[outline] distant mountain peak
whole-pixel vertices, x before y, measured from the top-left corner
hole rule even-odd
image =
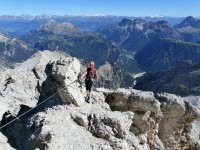
[[[147,22],[143,19],[141,18],[140,18],[136,18],[132,21],[135,23]]]
[[[143,23],[148,23],[146,21],[141,18],[137,18],[133,19],[123,18],[125,19],[121,19],[123,20],[117,24],[122,27],[124,26],[128,26],[135,25]]]
[[[57,22],[53,20],[49,20],[51,21],[47,21],[44,25],[41,26],[43,29],[48,27],[57,25]]]
[[[58,23],[54,20],[50,20],[45,23],[47,24],[53,24]]]
[[[58,34],[64,34],[70,32],[79,32],[80,30],[79,28],[75,27],[72,23],[68,22],[60,23],[53,20],[51,20],[45,23],[45,24],[41,26],[37,29],[38,31],[43,30],[50,32],[52,32]]]
[[[200,20],[198,19],[193,18],[195,17],[190,16],[189,15],[186,19],[176,26],[176,28],[193,27],[191,28],[200,28]]]
[[[145,29],[149,29],[147,28],[152,29],[160,28],[167,29],[173,29],[173,28],[168,22],[168,21],[163,20],[155,22],[148,22],[145,20],[141,18],[130,19],[124,18],[118,25],[121,27],[125,27],[130,26],[128,27],[132,26],[137,27],[135,28],[140,30]]]
[[[168,28],[169,29],[173,29],[173,28],[169,23],[169,22],[165,20],[161,20],[161,21],[156,22],[156,25],[158,25],[162,27]]]
[[[49,20],[51,21],[47,21],[43,26],[44,27],[56,26],[60,27],[58,26],[62,26],[68,28],[75,28],[75,26],[71,23],[69,22],[59,23],[54,20]]]
[[[119,22],[118,25],[120,26],[124,26],[131,25],[133,21],[132,19],[124,18],[125,19],[121,19],[123,20]]]
[[[189,16],[184,20],[187,21],[194,21],[196,19],[194,17],[190,16]]]
[[[152,18],[162,18],[166,16],[164,16],[159,14],[155,14],[150,16]]]

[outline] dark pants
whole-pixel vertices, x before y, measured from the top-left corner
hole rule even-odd
[[[87,91],[91,92],[92,87],[93,83],[93,81],[91,80],[87,80],[85,81],[86,89]]]

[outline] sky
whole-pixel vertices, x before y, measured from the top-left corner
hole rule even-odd
[[[0,0],[0,15],[19,15],[23,14],[36,15],[46,14],[53,15],[72,15],[76,14],[83,15],[96,15],[100,14],[105,15],[128,16],[144,16],[159,15],[177,17],[183,17],[191,15],[191,16],[198,17],[200,16],[200,0]]]

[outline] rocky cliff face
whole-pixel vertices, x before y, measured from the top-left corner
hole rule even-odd
[[[148,73],[146,74],[142,77],[137,79],[137,83],[134,88],[142,90],[151,90],[155,92],[167,92],[180,95],[182,96],[195,95],[199,95],[200,93],[199,85],[200,65],[198,64],[193,65],[190,61],[188,62],[183,62],[178,65],[179,66],[167,71],[158,72],[154,73]]]
[[[33,53],[33,49],[31,49],[29,45],[24,42],[15,38],[10,37],[5,34],[4,34],[0,32],[0,59],[3,60],[17,61],[21,61],[26,59],[32,55]]]
[[[110,89],[116,89],[122,86],[123,84],[123,80],[122,80],[124,76],[124,75],[121,68],[120,67],[117,63],[110,64],[106,63],[107,64],[102,65],[98,70],[99,79],[98,84],[96,87],[104,87]]]
[[[148,45],[141,51],[136,54],[136,59],[142,68],[147,71],[157,71],[168,70],[172,68],[177,67],[181,62],[186,61],[191,61],[192,64],[200,63],[200,44],[187,42],[178,41],[173,39],[161,39],[157,41]]]
[[[174,27],[178,28],[182,28],[190,26],[190,27],[195,28],[200,28],[200,20],[198,19],[193,18],[195,17],[189,16],[179,24]]]
[[[186,18],[181,22],[174,27],[172,26],[166,21],[149,22],[142,19],[141,18],[131,19],[124,18],[121,22],[115,24],[111,24],[103,27],[97,31],[103,34],[108,38],[116,42],[120,46],[127,50],[136,52],[141,50],[148,44],[156,41],[160,39],[161,38],[170,38],[183,41],[192,42],[198,42],[200,39],[200,20],[196,19],[191,16],[190,16]]]
[[[47,22],[43,25],[38,28],[37,31],[41,31],[43,30],[54,33],[55,34],[59,34],[63,35],[61,34],[65,35],[70,33],[72,34],[76,34],[80,33],[80,29],[76,27],[72,24],[69,22],[59,23],[55,22],[57,21],[51,20]]]
[[[198,42],[200,39],[200,20],[198,19],[196,19],[191,16],[190,16],[188,17],[184,20],[184,21],[179,24],[175,26],[176,30],[180,33],[178,34],[181,34],[183,40],[193,42]]]
[[[2,125],[42,102],[44,103],[1,130],[0,139],[0,146],[9,149],[39,149],[43,150],[47,149],[51,150],[56,149],[74,149],[97,150],[101,149],[106,150],[113,149],[118,150],[125,149],[123,150],[137,149],[142,150],[183,149],[199,149],[199,130],[192,124],[200,118],[200,110],[177,96],[164,93],[162,94],[154,94],[151,92],[137,91],[139,90],[118,89],[114,91],[101,88],[92,93],[92,101],[89,105],[84,101],[85,89],[79,82],[75,81],[84,67],[77,58],[72,57],[60,52],[55,52],[45,51],[43,52],[38,52],[22,64],[14,69],[5,71],[1,73],[2,92],[0,96]],[[44,100],[58,91],[58,94],[44,102]],[[196,131],[196,134],[192,134]]]
[[[174,27],[172,26],[166,21],[150,22],[137,18],[133,20],[124,18],[121,22],[115,24],[111,24],[99,29],[98,33],[99,32],[103,34],[108,38],[116,42],[118,46],[128,51],[136,54],[136,61],[134,54],[129,54],[125,51],[125,58],[121,61],[127,65],[124,66],[128,66],[128,61],[132,63],[134,67],[129,67],[134,73],[141,69],[147,71],[156,71],[167,70],[171,68],[176,66],[180,61],[190,60],[194,63],[199,63],[199,51],[200,31],[200,20],[194,18],[190,16],[186,18],[183,22]],[[140,64],[140,66],[137,65]]]
[[[199,116],[200,111],[189,103],[185,102],[181,98],[174,95],[168,94],[167,93],[154,95],[152,92],[145,92],[133,90],[118,89],[115,93],[111,92],[103,91],[107,94],[106,102],[111,106],[111,110],[130,111],[134,112],[134,115],[132,127],[130,129],[136,136],[140,136],[145,133],[145,140],[143,144],[148,144],[150,147],[150,149],[198,149],[199,147],[194,146],[190,143],[193,142],[194,138],[192,134],[192,125],[193,127],[192,120],[189,120],[193,118],[193,117],[197,119]],[[194,116],[188,120],[188,116]],[[188,114],[185,112],[191,112]]]
[[[107,25],[109,26],[99,29],[99,32],[103,34],[110,39],[115,41],[117,43],[122,47],[130,51],[137,52],[141,50],[148,44],[157,40],[161,38],[171,38],[178,39],[181,37],[180,36],[167,21],[149,22],[139,18],[133,20],[129,19],[124,19],[120,22],[117,24]]]

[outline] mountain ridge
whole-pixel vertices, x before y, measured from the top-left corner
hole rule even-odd
[[[8,60],[12,62],[14,61],[21,61],[28,58],[30,55],[34,53],[33,49],[27,44],[23,41],[9,36],[2,33],[0,33],[0,58],[3,60]]]
[[[99,28],[105,25],[105,24],[109,24],[113,23],[118,22],[124,18],[136,18],[138,17],[116,16],[109,15],[107,16],[101,16],[77,15],[65,15],[61,16],[57,15],[43,15],[33,16],[24,14],[24,15],[19,16],[15,16],[9,15],[0,16],[0,28],[4,29],[7,32],[9,32],[17,36],[20,36],[25,34],[30,31],[35,29],[39,26],[50,20],[55,20],[58,22],[70,22],[77,26],[83,30],[86,31],[90,31],[94,32]],[[159,17],[154,17],[148,16],[150,17],[141,17],[148,21],[152,21],[155,22],[163,19],[168,21],[172,24],[170,25],[175,25],[181,22],[184,18],[184,17]]]
[[[101,28],[98,32],[102,33],[103,34],[109,39],[113,40],[123,48],[130,51],[137,52],[143,49],[147,44],[159,39],[160,38],[173,38],[180,39],[180,35],[174,29],[167,21],[149,22],[144,20],[140,18],[137,18],[133,20],[129,19],[124,19],[120,22],[117,24],[109,25],[111,26]]]
[[[194,64],[193,65],[191,61],[186,61],[181,63],[177,66],[172,69],[165,71],[156,72],[148,73],[142,77],[141,78],[137,78],[137,83],[134,88],[142,90],[150,90],[150,89],[155,92],[167,92],[183,96],[198,95],[200,94],[200,90],[199,88],[200,86],[198,81],[199,79],[198,77],[200,73],[200,64]]]
[[[180,62],[185,60],[189,60],[193,63],[200,63],[200,56],[199,58],[200,50],[200,44],[188,42],[179,41],[174,39],[161,39],[156,42],[152,43],[151,43],[144,48],[143,50],[136,54],[136,58],[141,66],[149,71],[157,71],[168,70],[174,67]]]
[[[82,31],[77,28],[71,24],[67,23],[60,23],[53,21],[54,22],[48,22],[42,26],[41,26],[37,29],[30,32],[26,35],[22,37],[23,40],[32,45],[32,47],[38,50],[43,50],[47,49],[52,50],[59,50],[64,51],[76,57],[85,59],[87,61],[94,60],[92,59],[96,60],[97,65],[99,65],[103,64],[107,61],[111,63],[117,61],[120,54],[119,50],[115,45],[115,44],[111,42],[102,35],[97,33],[93,33]]]
[[[36,29],[37,31],[41,31],[43,30],[57,34],[67,34],[69,32],[73,34],[77,34],[80,33],[80,29],[74,26],[72,23],[68,22],[59,23],[53,20],[51,20],[45,23],[45,24],[41,26]]]

